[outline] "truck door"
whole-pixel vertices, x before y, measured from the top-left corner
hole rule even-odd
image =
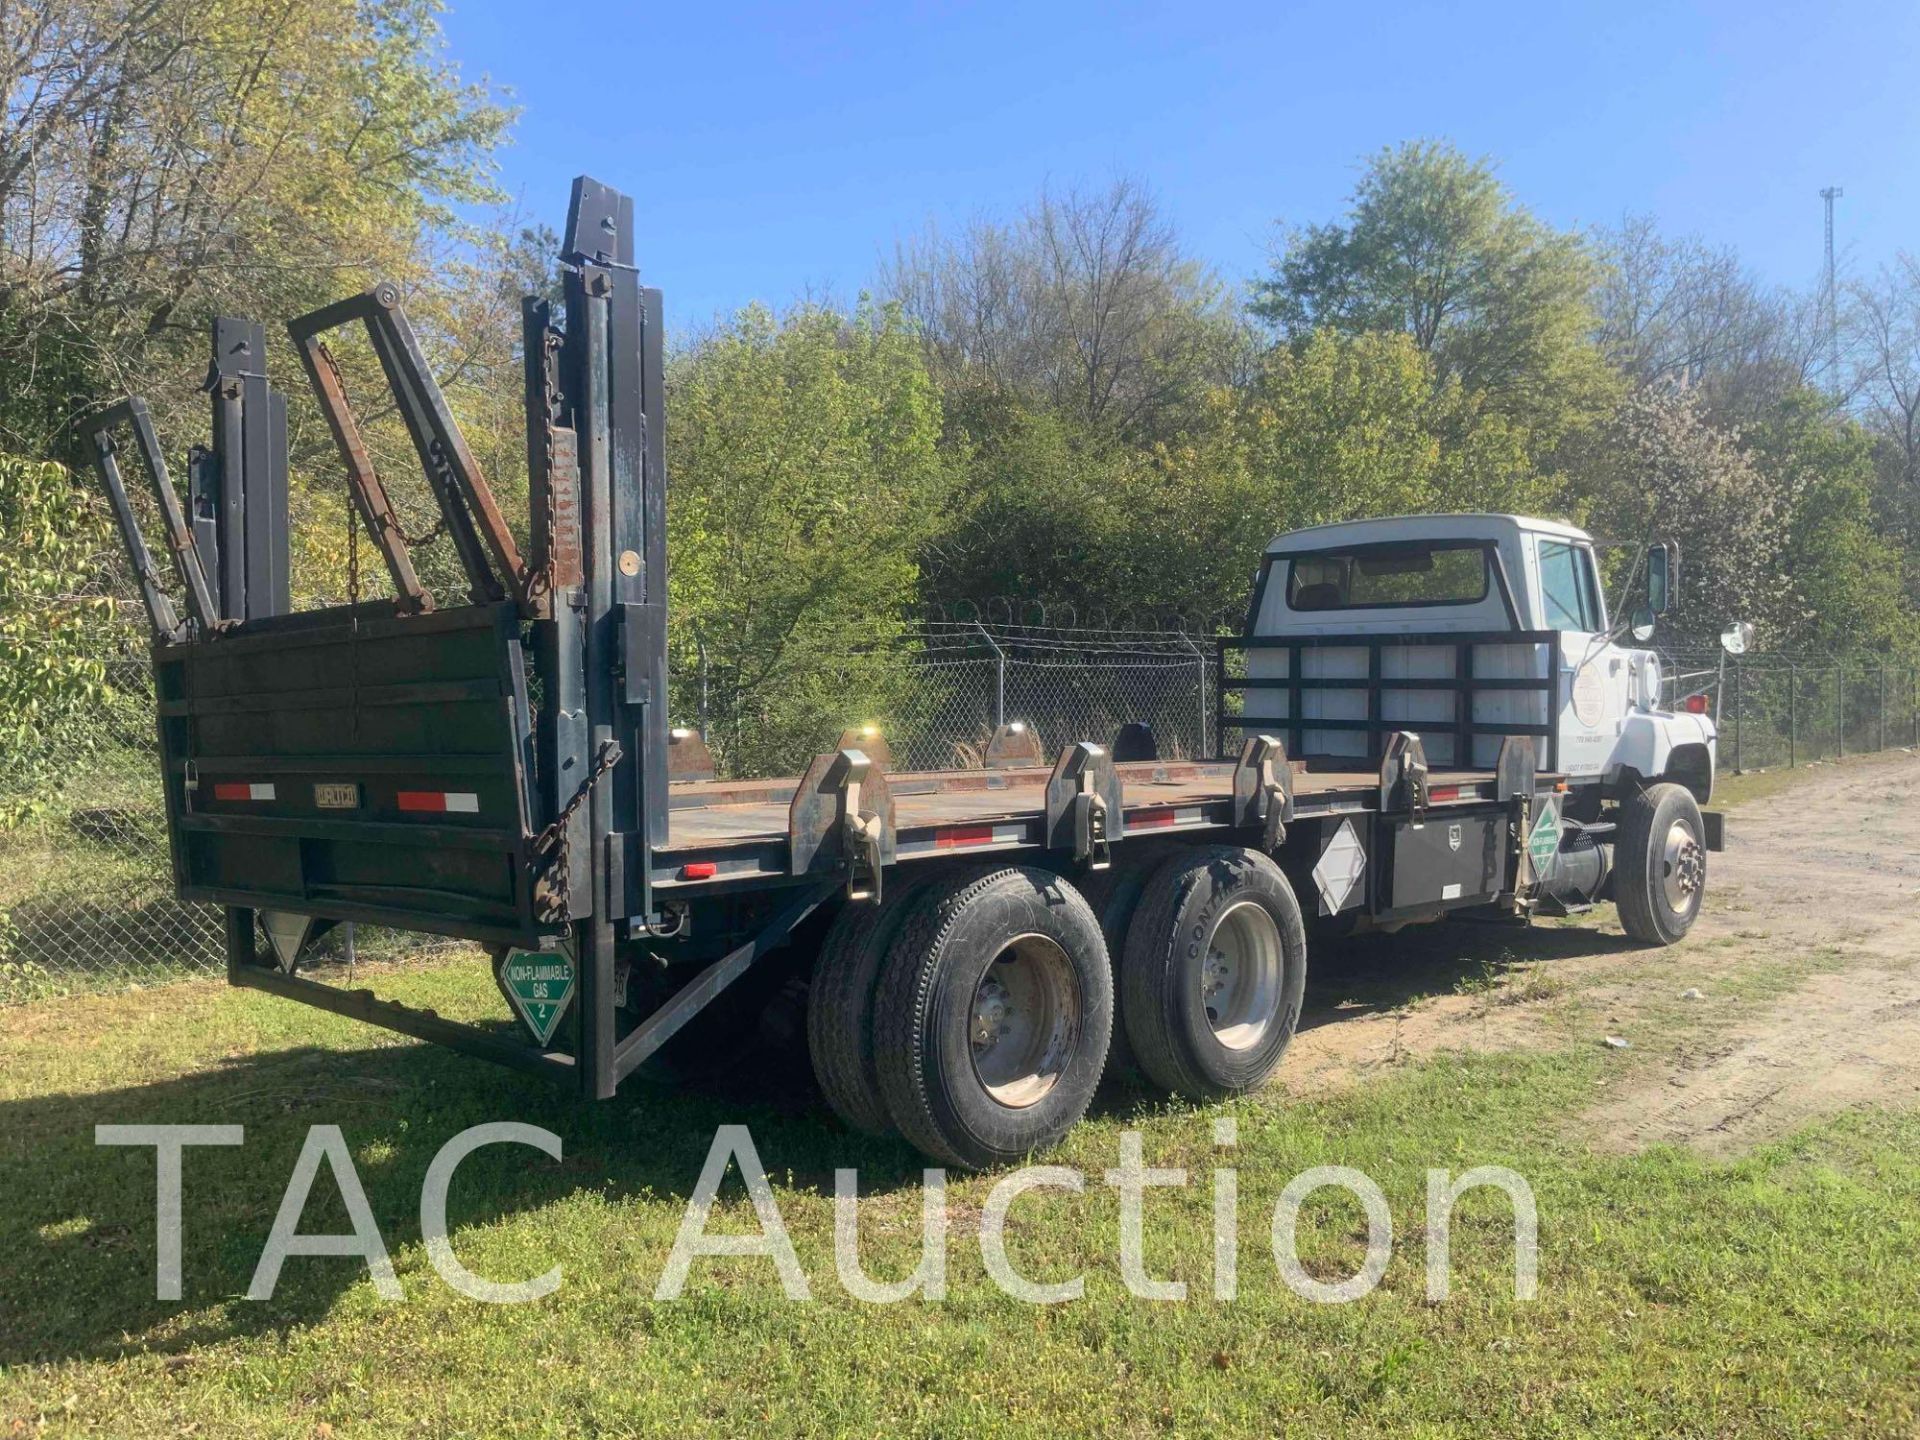
[[[1538,534],[1533,538],[1543,627],[1561,631],[1558,683],[1560,710],[1553,723],[1557,726],[1557,767],[1571,778],[1598,778],[1615,746],[1621,718],[1627,707],[1631,674],[1624,651],[1605,640],[1606,619],[1591,549],[1581,542]]]

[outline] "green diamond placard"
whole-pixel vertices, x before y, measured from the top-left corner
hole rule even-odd
[[[577,984],[574,958],[564,949],[544,951],[511,950],[502,960],[499,972],[500,987],[538,1044],[547,1045],[572,999]]]
[[[1559,847],[1560,831],[1558,800],[1550,797],[1540,801],[1540,808],[1529,835],[1528,847],[1536,878],[1545,879],[1554,867]]]

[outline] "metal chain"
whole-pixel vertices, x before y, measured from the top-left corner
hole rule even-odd
[[[425,533],[419,536],[409,535],[396,524],[396,528],[404,542],[411,548],[417,548],[428,544],[445,533],[447,526],[445,515]]]
[[[557,606],[557,509],[555,476],[554,431],[560,404],[560,396],[554,359],[561,345],[561,337],[550,326],[543,333],[541,371],[543,390],[543,411],[540,419],[545,483],[545,552],[542,570],[528,573],[527,590],[530,599],[543,593]]]
[[[360,598],[358,555],[358,528],[351,490],[348,495],[349,559],[349,595],[351,604],[358,605]],[[436,523],[420,536],[407,535],[396,513],[391,518],[392,530],[409,549],[427,545],[446,532],[447,518],[444,513]],[[344,372],[324,343],[319,347],[321,359],[330,369],[344,405],[351,411],[352,401],[348,391]],[[440,461],[441,471],[445,473],[444,461]]]
[[[439,495],[451,501],[456,489],[450,464],[438,439],[432,439],[428,447],[428,463],[439,482],[434,488]],[[422,535],[416,538],[400,531],[401,537],[409,547],[419,547],[430,543],[446,532],[448,524],[447,512],[443,509],[437,522]]]
[[[549,327],[543,337],[543,395],[546,411],[543,432],[544,459],[546,468],[546,519],[547,541],[544,569],[546,589],[557,605],[557,486],[555,480],[554,432],[560,409],[561,399],[558,382],[558,358],[561,342],[559,335]]]
[[[535,861],[551,849],[556,853],[549,874],[547,919],[571,923],[570,822],[598,785],[623,757],[623,751],[617,741],[607,740],[600,747],[593,769],[581,786],[556,817],[535,839],[532,853]]]
[[[361,599],[361,589],[359,547],[359,525],[352,492],[350,488],[346,497],[346,514],[348,553],[348,597],[350,607],[357,607]]]

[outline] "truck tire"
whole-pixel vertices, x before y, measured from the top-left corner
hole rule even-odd
[[[1054,1144],[1084,1115],[1102,1075],[1112,1024],[1112,975],[1098,920],[1080,894],[1058,875],[1024,867],[978,872],[939,882],[901,928],[883,964],[873,1026],[878,1072],[889,1115],[903,1136],[926,1155],[952,1165],[977,1170],[1011,1162]]]
[[[824,938],[809,985],[806,1026],[808,1049],[815,1077],[828,1104],[851,1130],[878,1137],[896,1133],[880,1091],[873,1036],[874,1002],[882,961],[909,914],[927,897],[928,877],[921,876],[889,886],[882,905],[846,904]]]
[[[1209,1099],[1244,1092],[1262,1083],[1277,1066],[1297,1026],[1306,973],[1306,939],[1298,902],[1280,867],[1260,852],[1238,847],[1207,847],[1169,859],[1150,879],[1129,931],[1121,965],[1121,1009],[1137,1064],[1157,1085],[1190,1098]]]
[[[1705,888],[1707,859],[1703,825],[1697,802],[1683,785],[1659,782],[1629,796],[1621,805],[1614,879],[1616,905],[1622,926],[1630,937],[1648,945],[1666,946],[1678,942],[1689,931],[1700,910]]]

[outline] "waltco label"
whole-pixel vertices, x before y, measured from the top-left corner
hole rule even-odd
[[[314,791],[316,808],[333,809],[358,809],[360,801],[359,786],[357,782],[324,782],[315,784]]]

